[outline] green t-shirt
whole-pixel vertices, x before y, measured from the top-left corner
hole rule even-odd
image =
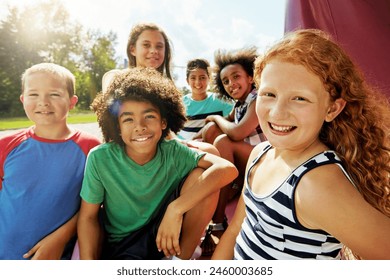
[[[87,159],[83,183],[80,196],[88,203],[99,204],[103,203],[106,214],[104,218],[105,228],[109,235],[108,241],[118,241],[148,223],[155,214],[160,205],[177,187],[184,177],[197,166],[198,162],[205,153],[199,153],[174,140],[167,141],[163,140],[159,145],[155,157],[149,162],[141,166],[128,157],[123,147],[114,143],[105,143],[90,151]]]

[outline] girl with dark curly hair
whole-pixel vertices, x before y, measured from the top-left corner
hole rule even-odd
[[[171,81],[152,68],[130,68],[117,74],[105,93],[97,96],[92,105],[97,114],[99,123],[106,143],[93,150],[88,156],[81,193],[82,201],[78,224],[78,234],[81,259],[160,259],[164,256],[185,259],[191,258],[205,228],[211,218],[217,202],[220,188],[234,180],[237,175],[237,171],[233,164],[217,156],[191,149],[175,140],[165,140],[170,131],[176,132],[181,129],[186,119],[180,93]],[[103,209],[104,241],[102,255],[100,252],[102,235],[100,231],[99,218],[100,209]]]
[[[245,179],[245,185],[233,219],[217,247],[212,259],[324,259],[356,258],[369,259],[390,259],[390,148],[389,135],[390,113],[388,101],[365,82],[361,73],[343,49],[321,30],[309,30],[294,31],[277,43],[255,61],[255,79],[258,90],[256,109],[260,126],[269,140],[256,146],[249,159]]]

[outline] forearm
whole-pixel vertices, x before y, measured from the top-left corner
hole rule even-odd
[[[233,134],[237,125],[232,121],[231,121],[224,117],[218,115],[214,115],[212,119],[223,133],[228,135],[229,136]]]
[[[84,260],[88,260],[99,259],[100,257],[103,235],[98,219],[86,218],[81,218],[78,222],[78,239],[79,245],[80,259]]]
[[[230,225],[229,226],[223,234],[219,241],[217,246],[211,258],[211,260],[232,260],[234,255],[234,248],[236,240],[237,234],[232,229]]]
[[[236,208],[235,212],[231,221],[228,227],[222,236],[215,250],[211,259],[214,260],[232,260],[234,256],[234,248],[236,243],[236,239],[241,229],[242,224],[244,219],[246,215],[245,209],[245,205],[243,200],[243,196],[241,195]]]
[[[65,245],[69,242],[71,238],[75,236],[77,231],[77,221],[79,213],[77,212],[73,217],[51,234],[57,241],[57,244],[61,244],[61,246],[65,247]]]
[[[224,160],[224,164],[214,164],[205,170],[203,172],[194,182],[190,187],[188,191],[183,192],[176,200],[171,203],[170,207],[176,209],[174,210],[183,215],[185,213],[196,205],[204,199],[208,197],[213,193],[219,190],[230,183],[238,176],[238,172],[234,165]]]

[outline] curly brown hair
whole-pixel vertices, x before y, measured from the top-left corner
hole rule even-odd
[[[220,49],[215,52],[214,57],[214,61],[215,65],[212,70],[214,74],[211,85],[213,91],[217,94],[218,98],[223,99],[233,99],[226,91],[223,85],[220,74],[221,72],[226,66],[234,64],[240,64],[249,76],[253,77],[254,71],[254,63],[257,56],[257,48],[253,46],[249,47],[236,50],[229,51]],[[255,86],[253,83],[253,89]]]
[[[167,123],[167,128],[163,131],[161,139],[164,139],[169,133],[169,131],[177,132],[183,127],[186,120],[184,106],[181,100],[182,95],[171,80],[162,76],[161,73],[154,69],[137,67],[123,70],[117,73],[105,92],[98,94],[92,103],[91,107],[96,112],[99,125],[101,128],[103,136],[105,142],[114,142],[124,146],[120,133],[118,118],[119,109],[122,103],[127,100],[144,101],[149,102],[159,108],[162,119],[165,119]]]
[[[330,148],[336,151],[359,191],[368,203],[390,218],[390,153],[389,132],[390,118],[389,101],[376,89],[367,84],[361,71],[341,47],[327,34],[321,30],[307,29],[293,32],[286,35],[283,39],[268,50],[261,56],[256,59],[255,66],[255,80],[257,88],[259,88],[260,76],[267,63],[275,59],[301,65],[319,77],[333,101],[341,97],[346,101],[346,106],[333,122],[324,122],[319,136],[320,140]]]
[[[170,79],[172,79],[171,71],[170,66],[171,68],[172,52],[171,47],[171,43],[168,37],[164,31],[157,25],[153,23],[138,23],[132,27],[131,31],[129,35],[127,46],[127,54],[129,61],[128,60],[129,67],[136,67],[136,60],[135,56],[131,54],[131,48],[135,46],[138,39],[142,32],[146,30],[151,30],[160,32],[164,39],[165,47],[165,53],[164,60],[163,64],[156,69],[163,75],[165,69],[165,75]]]

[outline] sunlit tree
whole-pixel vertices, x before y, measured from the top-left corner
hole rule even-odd
[[[72,21],[68,12],[59,1],[53,0],[32,6],[26,6],[23,10],[19,10],[15,7],[10,7],[7,15],[0,23],[0,117],[24,115],[23,110],[19,102],[20,88],[20,77],[24,70],[34,64],[42,62],[53,62],[66,67],[76,75],[76,91],[79,98],[79,108],[88,109],[93,98],[101,87],[101,78],[104,72],[116,67],[116,63],[114,47],[116,43],[116,35],[112,33],[105,35],[98,31],[84,30],[80,23]]]

